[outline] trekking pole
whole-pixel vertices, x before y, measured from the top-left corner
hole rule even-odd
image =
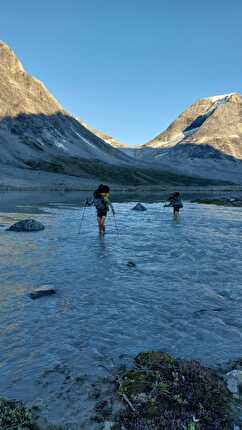
[[[116,218],[115,215],[114,211],[113,213],[112,211],[115,225],[116,233],[117,231],[117,236],[119,236],[119,231]]]
[[[82,215],[79,228],[78,234],[80,234],[82,225],[83,223],[85,212],[87,206],[86,202],[86,200],[83,208]]]

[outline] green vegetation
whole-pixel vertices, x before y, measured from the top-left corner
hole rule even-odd
[[[226,182],[204,179],[197,177],[191,177],[149,168],[141,168],[129,166],[120,166],[108,164],[97,160],[80,159],[75,157],[70,158],[61,158],[55,159],[51,162],[42,160],[36,161],[30,160],[24,163],[36,170],[41,170],[58,173],[64,173],[72,176],[83,177],[89,177],[98,178],[100,181],[113,182],[117,184],[134,186],[145,185],[156,185],[193,186],[199,186],[216,185],[229,184]]]
[[[32,418],[31,411],[23,406],[22,402],[10,401],[4,399],[0,399],[0,430],[33,430],[33,427],[31,423]]]
[[[144,430],[148,429],[157,430],[223,430],[231,430],[231,424],[229,404],[231,396],[224,382],[213,372],[194,361],[177,360],[166,353],[156,351],[141,353],[135,358],[133,369],[126,372],[118,379],[118,394],[125,402],[126,408],[120,412],[119,421],[120,428],[124,427],[128,430]]]
[[[233,199],[233,200],[226,198],[217,198],[215,199],[198,199],[194,200],[194,203],[207,204],[221,206],[229,206],[241,207],[242,205],[242,198],[241,200],[237,199]]]

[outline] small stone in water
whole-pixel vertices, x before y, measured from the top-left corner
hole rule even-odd
[[[56,292],[54,288],[49,286],[43,286],[30,293],[30,296],[33,300],[38,298],[41,297],[55,294]]]
[[[130,267],[136,267],[136,263],[135,263],[132,261],[128,261],[127,266]]]
[[[132,210],[141,211],[145,211],[147,210],[145,206],[143,204],[139,203],[137,203],[132,209]]]

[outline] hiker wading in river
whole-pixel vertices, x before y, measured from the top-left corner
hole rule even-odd
[[[174,192],[168,199],[169,203],[164,205],[164,207],[173,207],[173,212],[174,218],[177,218],[179,216],[179,212],[183,207],[183,205],[180,193],[178,192]]]
[[[94,205],[96,209],[97,213],[97,218],[100,235],[105,233],[105,223],[106,217],[110,206],[113,214],[114,216],[115,212],[112,204],[109,199],[109,194],[110,188],[106,185],[100,184],[96,191],[94,191],[92,201],[87,201],[87,205],[89,206]]]

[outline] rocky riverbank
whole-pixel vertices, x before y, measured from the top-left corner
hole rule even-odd
[[[90,420],[90,426],[85,428],[101,430],[222,430],[242,430],[242,400],[241,396],[242,376],[242,360],[230,362],[224,369],[215,370],[202,366],[198,361],[177,359],[163,352],[145,352],[140,354],[135,358],[132,366],[128,368],[124,366],[112,370],[106,369],[108,374],[102,385],[93,385],[91,398],[96,401]],[[21,402],[9,401],[0,399],[0,430],[69,430],[68,426],[57,426],[41,424],[38,408],[27,409]],[[78,424],[74,429],[79,429]]]

